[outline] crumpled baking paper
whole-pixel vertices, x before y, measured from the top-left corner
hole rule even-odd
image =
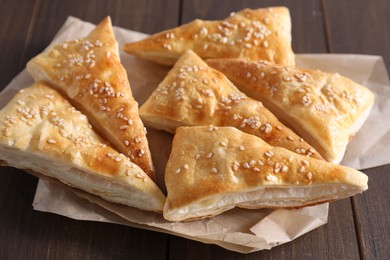
[[[160,214],[142,211],[137,209],[108,202],[98,197],[79,190],[73,189],[56,181],[40,179],[33,204],[35,210],[54,213],[76,219],[109,222],[171,234],[206,243],[212,243],[233,251],[247,253],[270,248],[290,241],[326,223],[328,214],[328,203],[300,209],[282,209],[274,210],[268,209],[256,210],[234,209],[212,218],[198,221],[173,223],[164,220]],[[296,55],[297,67],[319,69],[330,72],[337,72],[354,80],[370,88],[374,93],[376,98],[374,107],[367,121],[348,146],[346,154],[341,164],[359,169],[364,169],[390,163],[390,129],[390,121],[384,119],[390,117],[390,91],[388,75],[382,58],[377,56],[359,55],[313,54]],[[141,105],[167,74],[169,68],[138,59],[121,51],[121,60],[127,71],[134,97]],[[172,135],[161,131],[148,129],[148,137],[158,177],[157,184],[165,191],[163,176],[165,167],[171,148]],[[93,29],[94,25],[70,16],[56,36],[53,42],[84,37]],[[19,89],[27,87],[33,83],[32,79],[24,69],[0,94],[0,107],[4,106],[8,101]],[[125,42],[140,40],[148,35],[116,27],[114,29],[120,47]]]

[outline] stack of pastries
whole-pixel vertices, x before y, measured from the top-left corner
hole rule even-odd
[[[27,69],[36,82],[31,87],[21,90],[0,112],[0,163],[53,177],[70,186],[84,190],[110,201],[149,211],[162,212],[165,219],[171,221],[186,221],[214,216],[235,207],[252,209],[267,208],[293,208],[322,203],[352,196],[367,189],[368,177],[362,172],[339,165],[349,141],[365,121],[374,102],[374,96],[368,89],[338,74],[325,73],[317,70],[302,70],[294,66],[294,54],[291,47],[291,23],[288,9],[283,6],[253,10],[245,9],[221,21],[206,21],[198,20],[151,36],[141,41],[124,44],[123,50],[140,58],[173,67],[144,104],[138,110],[138,104],[133,97],[127,74],[120,61],[118,48],[109,17],[105,19],[85,38],[68,41],[51,46],[28,62]],[[165,171],[166,197],[154,181],[156,177],[144,125],[174,134],[172,149]]]

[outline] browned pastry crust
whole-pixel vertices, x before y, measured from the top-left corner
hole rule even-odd
[[[220,21],[205,21],[197,19],[185,25],[158,33],[138,42],[129,43],[123,46],[123,50],[138,57],[166,65],[173,65],[176,61],[186,50],[190,49],[197,53],[201,58],[239,58],[253,60],[257,60],[261,59],[284,65],[295,65],[294,54],[291,48],[291,21],[289,11],[286,7],[273,7],[253,10],[245,9],[237,13],[233,13],[230,17]]]
[[[302,156],[279,147],[273,147],[267,144],[258,137],[241,132],[235,128],[228,127],[199,126],[201,127],[179,127],[174,138],[172,151],[166,167],[165,178],[168,194],[163,214],[166,219],[172,221],[179,221],[203,218],[213,216],[235,207],[254,209],[267,207],[271,208],[300,207],[345,198],[364,191],[367,187],[368,178],[365,174],[350,168]]]
[[[27,70],[36,81],[45,81],[69,98],[73,105],[87,115],[91,123],[99,132],[105,138],[115,147],[143,169],[150,177],[154,178],[154,169],[143,124],[138,114],[138,105],[132,95],[126,72],[120,61],[117,43],[112,30],[111,21],[107,16],[85,39],[73,40],[53,45],[27,63]]]
[[[234,126],[247,133],[258,136],[271,145],[283,147],[292,151],[319,159],[323,159],[314,149],[281,122],[258,101],[249,98],[241,92],[221,73],[209,67],[193,52],[189,50],[183,55],[149,98],[140,108],[140,116],[146,125],[173,133],[178,126],[214,125],[219,126]]]
[[[244,93],[253,98],[259,100],[283,122],[310,143],[326,160],[336,163],[340,162],[345,152],[347,144],[365,121],[374,103],[374,95],[370,90],[336,73],[326,73],[316,70],[304,70],[293,67],[279,66],[264,61],[252,62],[235,59],[217,59],[206,61],[210,66],[222,72],[240,88]]]
[[[113,202],[119,203],[145,210],[161,212],[166,198],[161,191],[142,169],[130,161],[127,157],[113,149],[110,145],[104,142],[92,129],[86,117],[78,111],[56,91],[43,83],[36,83],[30,87],[22,90],[0,111],[0,164],[33,171],[55,178],[68,185],[79,188]]]

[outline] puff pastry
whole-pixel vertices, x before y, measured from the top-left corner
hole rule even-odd
[[[138,57],[166,65],[173,65],[176,61],[186,50],[190,49],[197,53],[201,58],[238,58],[254,60],[264,59],[278,64],[289,65],[295,64],[294,54],[291,48],[291,21],[289,11],[286,7],[273,7],[271,8],[257,9],[255,10],[245,9],[237,13],[233,13],[230,17],[220,21],[205,21],[197,19],[182,26],[161,32],[153,35],[141,41],[129,43],[123,46],[123,50]]]
[[[192,51],[188,50],[178,61],[158,87],[140,108],[140,115],[145,124],[154,128],[161,129],[174,133],[176,128],[181,125],[190,126],[203,125],[234,126],[245,132],[259,137],[273,146],[281,146],[292,151],[320,159],[321,157],[314,149],[281,122],[259,102],[249,98],[241,92],[221,73],[211,68]]]
[[[264,61],[256,62],[241,61],[237,59],[218,59],[206,61],[210,66],[222,72],[235,83],[238,88],[251,97],[259,100],[283,122],[306,140],[327,160],[334,163],[339,163],[342,159],[349,141],[366,120],[374,102],[374,95],[370,90],[336,73],[326,73],[316,70],[304,70],[292,67],[274,65]]]
[[[177,129],[173,142],[172,152],[166,166],[165,180],[168,194],[163,213],[166,219],[172,221],[179,221],[196,219],[214,216],[235,207],[254,209],[266,207],[272,208],[299,207],[341,199],[362,192],[367,189],[368,176],[353,169],[323,161],[305,157],[289,151],[283,148],[270,146],[260,139],[231,127],[199,126],[201,127],[181,127]]]
[[[36,81],[44,81],[67,96],[75,107],[87,115],[91,123],[99,132],[108,141],[117,149],[129,157],[147,173],[153,179],[155,174],[143,124],[138,115],[138,105],[132,95],[126,72],[120,61],[117,43],[112,30],[111,21],[107,16],[86,38],[68,41],[51,46],[27,63],[27,70]]]
[[[161,212],[165,201],[165,196],[144,171],[122,154],[119,153],[102,140],[92,129],[86,117],[78,111],[56,91],[43,83],[36,83],[30,87],[20,91],[0,112],[0,164],[33,171],[55,178],[68,185],[81,189],[110,201],[123,204],[144,210]]]

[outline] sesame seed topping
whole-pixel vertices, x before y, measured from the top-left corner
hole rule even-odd
[[[180,173],[181,169],[179,167],[176,171],[176,174]]]
[[[189,169],[189,166],[186,164],[184,164],[183,168],[187,170]]]
[[[121,125],[120,128],[122,130],[124,130],[128,128],[130,126],[126,125]]]
[[[218,130],[218,127],[210,125],[209,128],[210,133],[211,131]]]
[[[268,150],[270,151],[266,151],[264,154],[265,156],[270,158],[271,157],[274,155],[272,151]]]
[[[106,155],[108,158],[112,158],[113,156],[113,154],[108,152]]]
[[[217,173],[218,171],[218,169],[214,167],[210,170],[214,173]]]
[[[256,167],[255,167],[252,169],[256,172],[260,172],[260,169]]]
[[[243,145],[240,145],[239,148],[240,151],[244,151],[245,149]]]
[[[221,146],[226,147],[227,145],[225,142],[221,141],[220,144]]]
[[[200,158],[200,154],[198,152],[195,156],[195,160],[199,159]]]
[[[281,172],[284,173],[288,171],[288,167],[286,166],[284,166],[281,168]]]
[[[122,158],[120,157],[116,157],[115,160],[115,162],[118,162],[122,160]]]
[[[307,177],[310,181],[312,178],[312,173],[310,172],[307,173]]]
[[[288,136],[287,139],[291,141],[294,141],[294,138],[292,136]]]
[[[250,167],[250,166],[246,161],[243,166],[244,168],[249,169]]]
[[[280,126],[276,126],[276,129],[280,130],[284,129]]]
[[[139,157],[142,157],[145,153],[146,152],[142,149],[141,148],[138,154]]]
[[[306,160],[302,160],[302,164],[306,166],[310,165],[308,164],[310,163]]]
[[[56,140],[52,139],[48,139],[47,142],[47,143],[52,144],[56,144]]]
[[[130,142],[127,140],[124,141],[125,146],[129,146]]]
[[[307,169],[303,166],[302,165],[299,169],[300,174],[301,173],[304,173],[306,170]]]
[[[206,158],[210,159],[213,155],[213,153],[211,152],[207,154],[206,157]]]

